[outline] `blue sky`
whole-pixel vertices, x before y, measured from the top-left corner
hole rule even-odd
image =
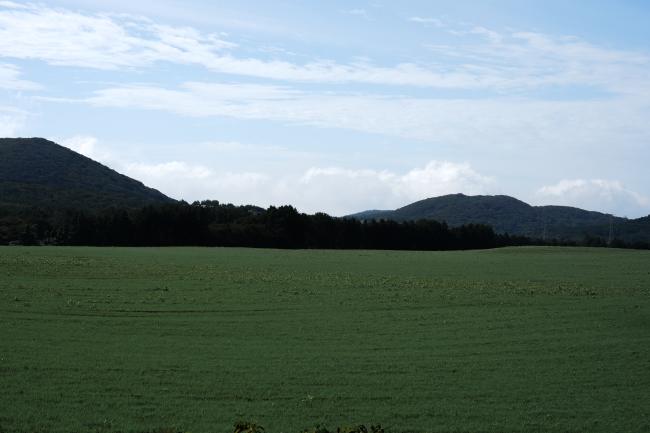
[[[63,0],[33,3],[0,0],[0,136],[41,136],[50,138],[181,200],[212,199],[265,206],[291,203],[305,212],[325,211],[336,216],[372,208],[395,208],[423,198],[451,193],[512,195],[533,204],[573,205],[635,218],[650,213],[650,37],[650,3],[643,1],[339,1],[186,1]]]

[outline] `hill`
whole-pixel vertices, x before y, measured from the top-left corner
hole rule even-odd
[[[147,187],[138,181],[123,175],[101,164],[60,145],[42,138],[1,138],[0,143],[0,206],[7,208],[38,207],[44,209],[78,208],[83,209],[100,209],[108,207],[133,208],[149,204],[171,202],[175,201],[156,190]]]
[[[486,196],[467,196],[463,194],[453,194],[425,199],[391,211],[366,211],[348,216],[357,219],[382,219],[398,221],[405,221],[423,219],[430,219],[447,222],[451,226],[475,223],[487,224],[493,227],[497,233],[506,233],[536,238],[575,240],[583,240],[588,237],[609,238],[610,224],[615,238],[631,242],[650,242],[650,217],[629,220],[625,218],[613,217],[607,214],[564,206],[532,206],[518,199],[504,195]]]
[[[394,210],[370,210],[349,216],[359,221],[386,220],[386,224],[360,224],[354,221],[301,215],[289,206],[268,209],[223,205],[216,201],[197,202],[196,206],[173,200],[160,192],[73,151],[42,138],[0,138],[0,243],[67,243],[89,245],[173,245],[227,245],[300,247],[391,248],[450,248],[462,237],[480,237],[481,231],[474,227],[465,230],[464,224],[481,224],[491,226],[497,233],[571,244],[604,245],[611,239],[625,241],[625,246],[647,247],[650,243],[650,216],[632,220],[566,206],[533,206],[509,196],[468,196],[457,194],[425,199]],[[497,242],[478,242],[482,246],[495,244],[508,245],[523,241],[502,235]],[[398,225],[391,221],[405,222],[414,220],[434,220],[447,223],[453,230],[432,222]],[[164,204],[156,209],[142,208],[150,204]],[[427,241],[423,233],[438,233]],[[455,247],[469,248],[460,244]]]

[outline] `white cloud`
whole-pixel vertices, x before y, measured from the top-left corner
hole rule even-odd
[[[197,147],[208,154],[218,154],[220,159],[235,158],[241,160],[251,161],[257,159],[269,162],[273,159],[294,163],[299,160],[303,161],[323,158],[325,154],[320,152],[297,150],[290,149],[286,147],[274,145],[267,145],[244,143],[236,141],[207,141],[198,145]]]
[[[22,130],[26,121],[27,116],[27,112],[10,107],[4,107],[0,106],[0,137],[16,137],[21,129]]]
[[[503,33],[479,26],[464,30],[448,30],[460,38],[452,45],[431,44],[425,45],[429,50],[447,61],[458,64],[457,70],[465,72],[468,78],[474,80],[476,87],[491,88],[506,92],[557,86],[591,87],[595,90],[615,94],[637,95],[642,94],[648,95],[650,91],[650,57],[647,52],[636,52],[603,48],[574,37],[553,37],[542,33],[514,31]],[[479,40],[468,40],[472,35]]]
[[[158,163],[132,161],[116,155],[99,145],[95,137],[78,136],[60,140],[61,144],[95,159],[172,197],[189,201],[211,199],[238,204],[254,204],[262,206],[290,204],[305,212],[313,213],[323,211],[340,216],[368,209],[395,208],[424,198],[452,193],[480,194],[492,192],[497,182],[491,177],[478,173],[469,164],[444,161],[431,161],[422,167],[416,167],[404,173],[398,173],[386,170],[354,169],[339,167],[296,167],[293,172],[271,173],[241,171],[217,170],[206,165],[179,161],[170,161]],[[247,149],[248,145],[224,143],[226,149]]]
[[[370,18],[367,10],[359,8],[354,8],[356,9],[353,9],[342,11],[346,14],[360,17],[367,20]]]
[[[114,69],[128,67],[140,67],[150,65],[154,62],[164,60],[180,63],[200,63],[203,57],[210,57],[216,52],[234,46],[212,34],[201,34],[196,29],[158,25],[148,20],[124,16],[113,16],[105,14],[87,15],[62,9],[49,8],[42,5],[29,4],[22,8],[13,8],[0,10],[0,56],[21,59],[40,59],[55,65],[79,66],[103,69]]]
[[[103,162],[111,158],[107,158],[107,154],[104,152],[97,153],[97,138],[92,136],[77,135],[77,136],[63,138],[56,140],[59,144],[87,157],[98,161]]]
[[[117,107],[167,111],[186,116],[201,117],[221,116],[242,119],[261,119],[390,135],[467,148],[475,146],[496,148],[507,151],[518,149],[565,152],[569,149],[588,150],[605,143],[642,143],[650,140],[650,124],[646,121],[650,111],[647,101],[639,99],[578,101],[537,101],[519,98],[479,99],[434,99],[345,94],[302,92],[287,87],[241,84],[184,83],[179,89],[172,90],[153,86],[130,86],[109,88],[98,91],[84,102],[100,107]]]
[[[371,208],[393,208],[427,197],[459,192],[473,194],[487,192],[495,183],[493,179],[476,173],[469,165],[440,161],[431,161],[424,167],[415,169],[403,174],[365,169],[354,170],[337,167],[321,168],[313,167],[304,171],[279,175],[255,172],[217,172],[200,165],[194,165],[176,161],[159,164],[128,163],[123,165],[123,172],[174,197],[188,200],[211,199],[239,204],[256,204],[262,206],[292,204],[302,211],[313,213],[323,211],[336,215],[343,215]]]
[[[400,193],[412,201],[423,198],[461,192],[469,194],[483,194],[495,186],[496,182],[493,178],[482,175],[474,170],[468,163],[454,163],[446,161],[431,161],[425,167],[413,169],[400,178]]]
[[[393,209],[425,198],[454,193],[479,194],[490,192],[497,184],[493,178],[478,173],[467,163],[455,163],[447,161],[431,161],[423,167],[415,168],[403,174],[386,171],[379,171],[366,169],[354,170],[337,167],[323,168],[310,168],[300,178],[298,184],[293,186],[299,192],[295,198],[299,202],[301,196],[314,197],[315,201],[306,207],[314,211],[314,205],[318,204],[338,215],[342,215],[369,209]]]
[[[3,0],[4,1],[0,1],[0,7],[3,7],[11,9],[28,9],[28,6],[19,4],[11,1],[7,1]]]
[[[185,179],[202,181],[210,178],[214,175],[208,168],[198,165],[191,165],[184,162],[174,161],[157,164],[133,163],[126,163],[124,168],[126,172],[142,178],[162,180],[173,178],[174,182],[180,179]]]
[[[21,91],[25,90],[27,91],[38,90],[42,87],[38,84],[30,81],[24,80],[20,78],[21,72],[17,66],[0,62],[0,89],[4,89]]]
[[[151,186],[172,197],[189,201],[208,199],[214,199],[224,202],[231,202],[239,204],[259,204],[268,203],[269,197],[269,177],[263,173],[249,172],[216,172],[205,166],[178,161],[157,164],[141,163],[124,163],[122,169],[123,173],[139,180],[147,185]]]
[[[572,206],[620,214],[633,217],[643,216],[650,213],[650,198],[626,188],[622,182],[615,180],[593,179],[564,179],[553,185],[544,186],[537,191],[538,200],[548,200],[553,204]]]
[[[104,164],[110,165],[119,161],[114,155],[105,148],[97,145],[98,141],[97,138],[90,135],[75,135],[75,136],[56,139],[56,142],[89,158]]]
[[[183,161],[150,162],[134,161],[118,153],[112,151],[93,136],[78,135],[73,137],[61,138],[55,140],[60,144],[142,182],[146,185],[157,189],[167,195],[177,199],[184,199],[188,201],[204,199],[217,199],[221,201],[243,204],[248,200],[252,203],[260,203],[268,201],[269,185],[269,176],[260,173],[248,172],[218,172],[204,165],[191,163]],[[227,149],[247,148],[249,146],[236,143],[203,143],[209,146],[214,145],[218,148],[222,146]]]
[[[495,178],[479,172],[467,163],[433,160],[424,165],[401,173],[387,170],[353,169],[340,166],[323,167],[298,165],[291,171],[273,172],[221,170],[208,165],[176,160],[157,163],[131,160],[116,154],[100,144],[93,136],[76,136],[58,140],[61,144],[113,168],[175,198],[189,201],[211,199],[238,204],[254,204],[262,206],[292,204],[302,211],[311,213],[323,211],[336,215],[343,215],[369,209],[393,209],[421,199],[453,193],[478,194],[493,194],[499,192],[501,187]],[[571,206],[613,213],[620,216],[637,217],[650,214],[650,198],[627,188],[621,181],[598,179],[566,179],[538,189],[531,199],[533,203]],[[216,142],[200,144],[223,152],[249,152],[255,149],[269,152],[269,158],[277,150],[282,154],[286,149],[271,146],[249,145],[236,142]]]
[[[439,28],[445,27],[445,24],[441,19],[437,18],[425,17],[413,16],[408,19],[408,21],[417,23],[422,24],[431,24]]]
[[[52,64],[107,69],[147,67],[161,61],[202,66],[215,72],[285,81],[332,83],[366,83],[403,86],[467,89],[488,89],[500,91],[528,90],[551,85],[597,86],[607,91],[648,94],[650,90],[650,59],[647,54],[600,48],[575,38],[553,38],[539,33],[521,32],[500,33],[481,27],[475,27],[468,30],[449,30],[461,37],[478,36],[481,40],[469,42],[462,40],[452,46],[429,45],[429,49],[435,52],[430,64],[401,63],[389,66],[379,66],[366,62],[342,63],[318,59],[302,64],[279,60],[265,60],[234,55],[237,46],[216,34],[205,34],[193,28],[162,25],[143,18],[102,14],[90,15],[28,3],[24,8],[0,8],[0,56],[21,59],[39,59]],[[411,17],[411,21],[437,23],[434,18]],[[454,62],[440,62],[440,56],[459,60]],[[363,15],[363,10],[353,10],[357,15]]]

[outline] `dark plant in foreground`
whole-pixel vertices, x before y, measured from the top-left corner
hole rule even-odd
[[[371,425],[369,431],[365,425],[351,426],[342,427],[337,428],[337,433],[384,433],[384,429],[379,425]]]
[[[239,421],[234,424],[234,433],[264,433],[264,428],[260,425],[253,423],[243,421]]]

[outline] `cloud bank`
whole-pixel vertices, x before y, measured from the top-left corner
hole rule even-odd
[[[205,165],[179,161],[152,163],[133,161],[110,152],[93,136],[75,136],[58,140],[61,144],[92,159],[99,161],[172,197],[188,201],[212,199],[239,204],[254,204],[262,206],[292,204],[302,211],[310,213],[324,211],[339,216],[370,209],[394,209],[421,199],[455,193],[464,193],[468,195],[501,193],[501,185],[494,177],[478,172],[468,163],[432,160],[420,167],[416,167],[401,173],[388,170],[354,169],[337,166],[296,168],[293,172],[283,174],[245,171],[219,171]],[[572,206],[634,218],[650,214],[650,198],[627,188],[621,181],[600,179],[563,179],[554,184],[542,186],[532,193],[531,204]],[[212,148],[244,154],[254,151],[275,149],[237,143],[206,143]]]
[[[555,184],[544,186],[537,191],[538,199],[550,204],[573,206],[591,210],[594,209],[622,216],[634,216],[650,214],[650,198],[626,188],[621,181],[600,179],[564,179]]]
[[[379,207],[395,208],[423,198],[458,192],[473,194],[488,193],[496,187],[496,181],[491,177],[479,173],[468,164],[445,161],[430,161],[422,167],[416,167],[403,173],[365,169],[354,169],[339,167],[320,167],[296,168],[295,172],[282,174],[254,172],[216,171],[207,166],[180,161],[169,161],[158,163],[148,163],[129,160],[102,149],[95,137],[85,136],[77,136],[59,140],[61,144],[101,162],[162,192],[175,198],[189,201],[211,199],[239,204],[275,205],[292,204],[302,211],[311,213],[325,211],[338,216]],[[238,144],[237,148],[247,148]]]

